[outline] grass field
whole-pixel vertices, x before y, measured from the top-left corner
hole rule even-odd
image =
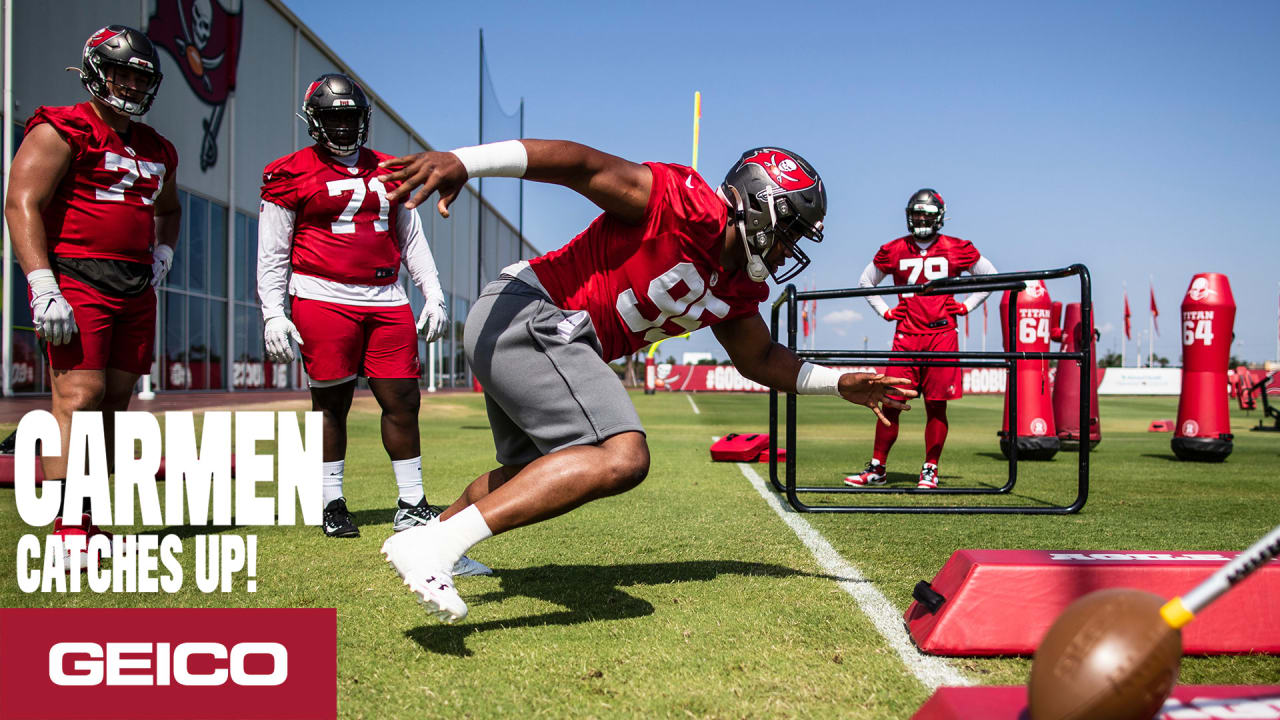
[[[649,479],[635,491],[481,544],[471,554],[496,569],[496,576],[458,581],[472,614],[456,626],[442,626],[427,618],[377,552],[394,515],[395,486],[378,437],[377,410],[366,396],[353,409],[345,493],[364,535],[356,540],[329,540],[316,528],[253,528],[260,542],[257,592],[204,595],[189,581],[177,595],[27,595],[17,591],[13,564],[16,539],[27,530],[17,516],[12,489],[0,491],[0,603],[7,607],[230,606],[337,607],[339,715],[344,718],[495,717],[811,717],[908,718],[930,693],[768,504],[735,463],[710,463],[707,448],[713,435],[767,429],[767,397],[735,394],[693,395],[699,414],[683,394],[633,397],[649,431],[653,460]],[[1007,516],[806,515],[802,517],[902,613],[916,581],[930,579],[957,548],[1241,550],[1280,521],[1276,464],[1280,456],[1280,434],[1247,432],[1254,419],[1235,417],[1236,450],[1225,464],[1176,463],[1169,449],[1169,435],[1146,433],[1149,420],[1176,416],[1176,398],[1103,398],[1103,441],[1093,456],[1092,493],[1082,514],[1062,517]],[[474,475],[491,467],[493,451],[479,395],[424,396],[421,424],[428,499],[448,503]],[[807,398],[800,403],[800,483],[834,483],[867,462],[873,428],[870,413],[827,398]],[[950,405],[951,433],[941,467],[943,483],[1002,483],[1006,466],[998,451],[999,397],[970,397]],[[1187,657],[1182,683],[1280,683],[1280,657]],[[1012,502],[1068,502],[1074,494],[1075,455],[1062,452],[1052,463],[1024,463]],[[913,484],[923,455],[923,408],[909,413],[890,461],[891,481]],[[1025,684],[1029,659],[957,659],[945,661],[972,684]]]

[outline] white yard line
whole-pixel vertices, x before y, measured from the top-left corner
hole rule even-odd
[[[832,545],[799,514],[784,508],[780,499],[750,464],[738,463],[738,467],[769,506],[793,531],[809,550],[823,571],[840,579],[836,583],[852,597],[890,647],[896,652],[912,674],[931,692],[941,686],[968,686],[974,683],[941,658],[922,654],[915,647],[904,626],[902,615],[874,585],[864,577],[860,570],[841,556]]]
[[[692,394],[686,392],[685,396],[688,399],[694,413],[695,414],[700,414],[700,411],[693,399]]]

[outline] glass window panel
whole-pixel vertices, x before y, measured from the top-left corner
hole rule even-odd
[[[191,196],[187,217],[188,227],[187,243],[183,246],[187,250],[189,257],[187,287],[194,291],[207,291],[208,253],[208,228],[209,202],[203,198]]]
[[[249,218],[247,224],[247,252],[244,269],[246,280],[246,293],[242,299],[248,302],[255,303],[259,302],[257,291],[257,264],[259,224],[256,216]]]
[[[210,206],[209,241],[209,293],[219,297],[225,297],[227,290],[227,209],[215,203]]]
[[[209,322],[209,342],[208,353],[209,375],[209,389],[222,389],[226,387],[226,348],[227,303],[218,301],[212,301],[208,304],[210,309]]]
[[[242,213],[235,213],[235,251],[234,266],[235,270],[234,289],[233,299],[244,300],[247,292],[246,287],[253,280],[243,271],[247,265],[246,257],[248,253],[247,228],[248,217]]]
[[[438,271],[440,284],[446,294],[453,290],[453,244],[450,224],[448,219],[439,217],[438,213],[429,213],[432,222],[423,229],[428,233],[435,263]],[[455,203],[455,212],[457,207]]]
[[[19,263],[15,262],[11,266],[12,277],[10,302],[12,307],[12,323],[15,328],[32,328],[32,320],[28,296],[28,285]]]
[[[45,359],[41,352],[34,332],[29,330],[15,330],[12,335],[12,361],[11,378],[13,392],[36,392],[42,389],[46,363]]]
[[[193,296],[188,298],[187,326],[189,385],[190,389],[208,389],[208,318],[206,313],[208,301],[203,298]]]
[[[188,229],[189,217],[190,195],[184,191],[179,190],[179,195],[182,208],[183,220],[180,225],[180,234],[171,269],[164,282],[164,286],[175,288],[185,288],[187,280],[187,269],[190,262],[189,235]]]
[[[164,341],[163,346],[163,381],[165,389],[175,390],[189,388],[189,372],[187,366],[187,347],[185,342],[184,329],[186,318],[186,296],[176,292],[163,292]]]

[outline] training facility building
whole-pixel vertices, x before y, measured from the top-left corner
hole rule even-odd
[[[72,105],[88,98],[76,74],[63,69],[80,65],[84,41],[98,28],[118,22],[145,31],[160,49],[164,80],[146,121],[176,145],[180,160],[177,176],[183,211],[181,235],[172,271],[159,293],[155,362],[150,382],[156,392],[204,390],[236,391],[306,387],[300,364],[276,365],[265,361],[256,283],[257,219],[261,171],[268,162],[311,143],[304,123],[295,116],[309,81],[326,72],[345,72],[360,81],[374,104],[368,147],[397,156],[429,149],[430,145],[283,4],[275,0],[62,0],[53,4],[32,0],[3,0],[3,159],[13,158],[26,122],[39,105]],[[481,283],[493,279],[505,264],[538,254],[511,223],[469,187],[454,202],[449,220],[426,208],[421,213],[453,321],[443,337],[429,348],[420,340],[424,386],[468,386],[470,381],[461,346],[463,322]],[[15,259],[6,226],[3,250],[3,395],[48,392],[48,372],[31,325],[25,277]],[[416,317],[423,300],[402,269]]]

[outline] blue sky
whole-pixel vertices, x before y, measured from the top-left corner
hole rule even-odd
[[[290,1],[290,7],[427,140],[442,149],[476,142],[477,30],[482,28],[497,93],[510,110],[526,98],[526,136],[577,140],[634,160],[690,162],[693,93],[704,96],[699,169],[714,184],[744,149],[765,143],[790,148],[814,163],[829,188],[827,241],[808,250],[815,263],[796,281],[804,287],[850,287],[881,244],[904,233],[904,202],[917,187],[936,187],[949,203],[946,232],[971,240],[1001,270],[1041,269],[1081,262],[1091,267],[1102,350],[1120,350],[1122,285],[1127,282],[1136,338],[1147,327],[1148,283],[1153,281],[1161,315],[1155,353],[1178,360],[1178,306],[1194,272],[1227,273],[1238,307],[1233,353],[1253,362],[1277,358],[1277,228],[1272,224],[1280,178],[1280,2],[1204,2],[768,3],[601,2],[367,3],[362,13],[337,0]],[[598,213],[588,202],[563,188],[527,184],[525,234],[544,252],[565,243]],[[871,315],[864,300],[821,304],[819,346],[832,349],[888,347],[891,325]],[[719,349],[704,330],[687,342],[666,344],[661,353]],[[1049,285],[1054,300],[1075,301],[1079,292],[1069,280]],[[1000,343],[994,312],[988,348]],[[978,323],[968,347],[980,345]]]

